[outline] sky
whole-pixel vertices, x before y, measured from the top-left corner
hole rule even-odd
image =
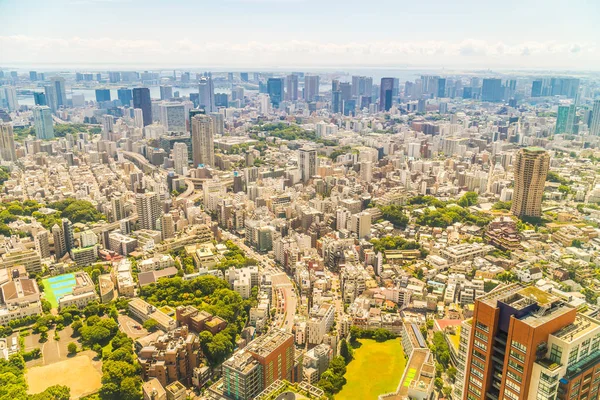
[[[261,68],[422,67],[446,68],[600,70],[600,0],[378,0],[107,0],[0,0],[0,66],[40,67],[45,66],[128,66]]]

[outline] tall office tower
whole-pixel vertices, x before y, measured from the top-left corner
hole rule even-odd
[[[227,108],[229,103],[229,97],[227,93],[216,93],[215,96],[215,105],[218,109],[218,107],[223,107]]]
[[[117,90],[117,94],[118,98],[123,106],[127,107],[131,107],[131,102],[133,98],[132,92],[131,89],[123,88],[121,88]]]
[[[0,87],[0,107],[8,108],[8,111],[16,111],[19,107],[16,91],[15,87],[8,86],[6,87]]]
[[[139,108],[134,108],[134,126],[138,128],[142,128],[144,127],[143,110]]]
[[[566,133],[575,133],[576,125],[575,127],[576,115],[576,104],[571,104],[568,108],[567,120],[566,125]]]
[[[192,118],[191,124],[192,128],[192,147],[194,168],[197,168],[201,164],[212,166],[214,166],[214,125],[211,117],[207,115],[197,115]]]
[[[319,94],[320,76],[316,75],[306,75],[304,78],[304,99],[308,102],[316,101]]]
[[[54,135],[52,113],[50,108],[46,106],[37,106],[33,108],[34,125],[36,133],[36,137],[42,140],[53,139]]]
[[[187,169],[188,163],[188,149],[185,143],[178,142],[173,145],[173,152],[174,168],[176,173],[180,175],[185,175],[185,169]]]
[[[535,80],[532,82],[531,97],[541,97],[542,95],[542,80]]]
[[[51,85],[48,85],[44,86],[44,92],[46,101],[46,105],[50,107],[51,111],[55,112],[58,108],[57,104],[55,87]]]
[[[50,257],[49,236],[48,230],[44,230],[38,231],[35,237],[35,246],[36,250],[42,259]]]
[[[342,92],[340,91],[333,91],[332,94],[332,112],[335,113],[341,113],[342,111],[343,100],[342,99]]]
[[[271,103],[273,107],[278,108],[280,104],[283,99],[284,89],[284,78],[269,78],[267,82],[267,92],[270,98]]]
[[[158,193],[148,192],[146,193],[137,193],[135,199],[139,225],[141,229],[156,230],[156,222],[162,213],[161,206]]]
[[[351,91],[352,97],[359,98],[362,96],[372,96],[372,86],[373,86],[371,77],[361,76],[352,76],[352,82]]]
[[[114,192],[111,200],[112,212],[112,222],[120,221],[125,218],[125,210],[124,206],[123,197],[120,192]]]
[[[63,233],[66,252],[70,252],[75,246],[74,231],[73,225],[70,220],[66,218],[62,218],[62,231]]]
[[[37,72],[35,71],[30,71],[29,74],[30,77],[30,81],[37,81],[38,79]]]
[[[483,101],[494,102],[498,102],[502,101],[504,92],[501,79],[493,78],[485,78],[482,85],[481,100]]]
[[[570,107],[568,106],[559,106],[558,108],[556,124],[555,131],[556,134],[569,133],[570,131],[568,121],[569,121]]]
[[[102,118],[102,139],[105,140],[110,140],[110,133],[114,131],[114,121],[113,116],[109,115],[104,115]]]
[[[62,106],[65,107],[67,106],[67,101],[65,83],[65,79],[61,77],[53,77],[49,80],[51,80],[51,84],[54,88],[54,92],[56,100],[56,107],[57,109]]]
[[[246,72],[241,72],[240,75],[240,80],[243,82],[248,82],[248,73]]]
[[[160,112],[160,119],[161,123],[167,131],[175,131],[184,132],[187,130],[186,123],[186,113],[184,104],[180,103],[173,102],[161,104],[159,108]]]
[[[342,95],[342,101],[352,100],[352,88],[350,83],[348,82],[341,82],[343,83],[339,83],[339,90],[341,91]]]
[[[301,178],[303,182],[307,182],[313,176],[316,174],[317,166],[317,152],[315,148],[304,147],[299,150],[298,156],[299,158],[299,166],[301,173]]]
[[[47,105],[46,96],[44,93],[38,92],[33,92],[34,100],[35,105],[42,106],[43,106]]]
[[[171,238],[175,236],[175,229],[173,217],[171,214],[163,214],[160,218],[160,227],[162,240]]]
[[[541,205],[546,178],[549,169],[550,157],[548,153],[543,149],[538,147],[528,147],[518,151],[514,164],[514,189],[511,212],[518,217],[526,216],[533,217],[539,217],[541,214]]]
[[[100,103],[102,102],[111,101],[111,94],[109,89],[97,89],[96,88],[95,93],[96,102]]]
[[[121,73],[119,72],[110,71],[108,72],[109,78],[109,82],[112,83],[117,83],[121,81]]]
[[[142,109],[143,123],[144,127],[148,125],[152,124],[153,120],[152,115],[152,105],[149,88],[133,88],[133,104],[134,108]]]
[[[199,107],[204,109],[206,113],[212,112],[216,110],[214,95],[214,84],[211,77],[202,77],[199,82]]]
[[[0,159],[3,161],[12,162],[17,160],[15,149],[13,128],[11,124],[7,123],[3,123],[0,119]]]
[[[225,120],[223,114],[218,112],[213,112],[209,114],[212,119],[213,123],[213,129],[214,134],[219,135],[223,135],[224,133],[224,124]]]
[[[437,90],[436,97],[441,98],[447,97],[446,96],[446,84],[447,82],[445,78],[438,78],[437,83]]]
[[[536,399],[585,399],[596,398],[599,385],[598,373],[600,358],[600,321],[580,313],[557,296],[532,286],[527,287],[521,284],[512,284],[497,289],[476,299],[466,362],[463,400],[503,399],[517,400]]]
[[[297,101],[298,99],[298,75],[293,74],[286,76],[286,99],[289,101]]]
[[[379,107],[380,111],[390,111],[393,101],[394,83],[394,78],[382,78],[380,88],[380,102]]]
[[[67,252],[63,229],[57,224],[55,224],[51,229],[53,237],[55,255],[57,260],[63,257]]]
[[[173,99],[173,90],[172,86],[161,85],[160,88],[160,99],[163,100],[170,100],[172,97]]]
[[[336,79],[335,79],[333,80],[332,81],[332,93],[341,90],[340,85],[340,81]]]
[[[590,134],[596,136],[600,136],[600,100],[595,100],[592,112],[592,115],[590,129]]]

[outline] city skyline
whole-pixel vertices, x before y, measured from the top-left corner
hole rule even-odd
[[[80,64],[186,66],[191,65],[265,68],[269,67],[428,66],[461,68],[528,68],[593,70],[600,60],[600,52],[592,17],[598,14],[598,5],[590,3],[569,5],[569,15],[577,16],[577,29],[572,29],[571,18],[564,18],[564,7],[558,2],[547,2],[540,8],[534,1],[523,4],[511,0],[500,9],[470,1],[457,5],[431,0],[419,4],[382,2],[377,9],[367,8],[358,1],[318,3],[312,0],[230,0],[217,4],[162,4],[157,1],[145,2],[143,8],[138,0],[119,2],[108,0],[65,0],[48,4],[35,0],[20,2],[0,1],[0,47],[4,48],[0,64],[41,66],[46,65],[62,66]],[[116,29],[115,14],[126,29]],[[171,29],[156,30],[160,25]],[[202,14],[202,24],[195,23]]]

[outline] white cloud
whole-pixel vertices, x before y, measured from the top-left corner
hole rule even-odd
[[[12,36],[0,36],[0,63],[40,65],[51,64],[65,65],[74,64],[103,64],[107,65],[126,64],[181,65],[251,67],[282,66],[382,66],[403,65],[507,67],[550,67],[590,69],[595,68],[600,60],[597,45],[590,43],[571,43],[526,41],[519,43],[489,42],[476,39],[468,39],[456,42],[444,41],[377,41],[340,43],[299,40],[263,42],[253,41],[225,42],[200,40],[184,37],[176,41],[156,40],[129,40],[106,38],[91,39],[76,37],[65,39],[16,35]]]

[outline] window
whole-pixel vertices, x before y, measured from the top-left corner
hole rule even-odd
[[[480,322],[476,322],[476,327],[481,330],[487,333],[489,333],[489,328],[488,326],[483,324]]]
[[[483,373],[481,372],[477,369],[471,369],[471,373],[479,378],[483,380],[484,376],[483,378]]]
[[[472,361],[472,365],[477,367],[481,369],[482,370],[486,369],[485,368],[484,364],[479,361],[475,358],[473,358]]]
[[[522,381],[522,380],[521,376],[517,374],[510,370],[507,370],[506,372],[508,377],[509,377],[517,382],[521,383]]]
[[[556,345],[557,344],[552,344],[551,349],[550,356],[550,360],[556,363],[561,363],[562,353],[562,348]]]
[[[511,359],[509,359],[509,366],[510,366],[516,370],[521,373],[523,373],[524,369],[523,366],[522,366]]]
[[[469,391],[470,391],[475,394],[479,397],[481,397],[481,390],[477,389],[475,386],[471,385],[469,385]]]
[[[486,358],[486,356],[478,350],[474,349],[473,354],[476,358],[478,358],[483,361],[485,362]]]
[[[509,380],[506,380],[506,386],[507,386],[512,389],[517,393],[520,393],[520,386],[513,382]]]
[[[475,337],[476,337],[484,341],[485,342],[487,342],[488,338],[487,336],[480,332],[476,330],[475,331]]]
[[[469,382],[473,383],[475,385],[479,388],[482,388],[482,382],[472,376],[469,377]]]
[[[513,347],[525,353],[527,351],[527,347],[524,345],[518,342],[513,340],[511,343],[512,347]]]
[[[578,347],[574,347],[569,354],[568,362],[568,366],[570,366],[576,362],[577,361],[578,353]]]
[[[525,356],[518,352],[511,349],[510,352],[510,356],[518,360],[519,361],[524,362],[525,360]]]
[[[509,390],[505,390],[504,392],[505,394],[505,398],[512,400],[518,400],[519,398],[519,396],[518,395],[513,393]]]
[[[487,347],[486,344],[476,339],[474,341],[474,345],[479,348],[485,351],[487,351]]]

